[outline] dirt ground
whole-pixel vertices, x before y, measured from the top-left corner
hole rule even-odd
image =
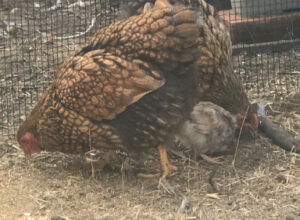
[[[255,140],[242,140],[237,149],[237,154],[234,166],[232,165],[233,155],[223,156],[223,165],[216,165],[200,160],[196,162],[186,154],[184,158],[170,154],[171,161],[178,167],[178,171],[168,179],[168,183],[174,188],[175,194],[169,193],[162,188],[158,189],[156,181],[147,180],[137,177],[138,170],[145,168],[149,171],[154,172],[159,169],[159,162],[155,151],[150,151],[141,157],[137,166],[125,170],[120,168],[120,162],[115,162],[101,171],[96,169],[95,178],[91,178],[91,166],[84,161],[84,157],[44,152],[27,160],[14,142],[3,140],[0,147],[0,219],[10,220],[79,220],[90,219],[94,220],[105,219],[237,219],[300,219],[300,158],[298,154],[287,152],[272,144],[269,140],[261,135]],[[299,105],[296,104],[299,94],[286,98],[284,102],[273,102],[268,113],[270,118],[286,122],[281,124],[299,137],[300,126],[299,119]]]

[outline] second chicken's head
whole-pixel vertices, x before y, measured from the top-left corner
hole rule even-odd
[[[255,103],[250,105],[247,112],[247,116],[245,118],[245,114],[240,114],[242,113],[237,114],[237,118],[239,126],[244,130],[248,131],[249,132],[254,136],[255,136],[258,125],[259,124],[257,110],[257,104]]]

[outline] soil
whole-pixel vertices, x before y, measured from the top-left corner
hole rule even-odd
[[[253,141],[243,137],[237,148],[235,162],[233,167],[234,155],[223,156],[221,165],[213,164],[201,160],[193,161],[188,153],[180,157],[169,152],[171,162],[179,168],[168,180],[175,193],[170,193],[163,187],[157,188],[158,179],[145,179],[138,177],[137,173],[145,170],[152,173],[159,172],[159,162],[157,154],[154,149],[139,156],[136,164],[124,169],[123,160],[116,161],[101,170],[96,168],[95,177],[91,176],[92,172],[91,165],[85,162],[83,156],[44,152],[34,155],[28,160],[13,141],[2,141],[0,148],[0,219],[6,220],[73,219],[71,220],[95,219],[296,219],[300,219],[300,158],[298,154],[287,152],[271,144],[270,140],[261,135]],[[281,107],[282,121],[293,121],[293,124],[284,124],[285,128],[299,138],[300,123],[292,117],[299,117],[299,105],[294,107],[297,94],[286,99],[284,105],[271,104],[273,113],[269,110],[268,117],[275,120]],[[284,110],[286,105],[290,111]]]

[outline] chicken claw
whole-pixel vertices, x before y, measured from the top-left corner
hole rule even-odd
[[[161,165],[162,173],[161,179],[163,180],[167,178],[166,177],[170,175],[173,171],[177,170],[177,167],[173,165],[169,162],[166,149],[162,146],[160,145],[158,148],[159,153],[160,157],[160,161]],[[139,173],[138,175],[139,177],[148,178],[154,178],[158,177],[158,174],[147,174]]]

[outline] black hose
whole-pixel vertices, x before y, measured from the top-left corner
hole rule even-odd
[[[259,125],[258,127],[261,132],[267,137],[271,139],[274,144],[287,151],[291,152],[300,153],[300,145],[299,141],[297,142],[291,134],[283,129],[278,125],[275,124],[267,118],[263,116],[259,116]]]

